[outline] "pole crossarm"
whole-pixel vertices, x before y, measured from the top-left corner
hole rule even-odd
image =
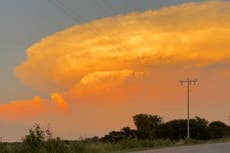
[[[196,85],[198,81],[197,79],[192,80],[188,78],[186,79],[188,80],[182,80],[178,81],[182,84],[180,85],[187,84],[187,138],[190,139],[190,86],[192,85]]]
[[[193,85],[197,85],[195,84],[199,81],[197,79],[191,80],[189,78],[186,80],[181,80],[179,81],[181,84],[182,85],[186,83],[186,84]]]

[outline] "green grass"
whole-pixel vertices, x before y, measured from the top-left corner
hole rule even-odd
[[[189,139],[190,140],[181,140],[177,141],[165,140],[135,140],[135,139],[123,141],[115,144],[105,143],[86,143],[78,144],[82,147],[77,147],[82,149],[77,151],[80,153],[125,153],[129,152],[136,151],[151,149],[156,149],[168,147],[172,147],[189,145],[193,145],[210,143],[214,143],[229,142],[230,140],[230,138],[225,138],[221,139],[218,139],[205,141]]]
[[[176,141],[164,140],[153,140],[141,141],[137,142],[137,145],[128,149],[123,148],[123,149],[119,151],[115,151],[111,153],[126,153],[134,151],[138,151],[152,149],[157,149],[161,148],[170,147],[187,146],[192,145],[206,144],[219,143],[230,142],[230,138],[220,138],[222,139],[205,140],[199,140],[189,139]]]
[[[128,140],[122,141],[118,143],[114,144],[108,143],[76,143],[70,144],[71,147],[69,148],[72,148],[73,153],[77,152],[82,153],[112,153],[110,152],[116,153],[120,153],[134,151],[141,150],[149,148],[155,148],[166,147],[175,145],[175,142],[173,142],[169,140],[141,140],[143,141],[133,139],[132,140]]]
[[[133,139],[122,141],[118,143],[115,144],[98,142],[86,142],[74,141],[66,143],[62,141],[54,141],[45,143],[45,145],[38,149],[34,150],[31,151],[28,147],[22,143],[0,143],[0,153],[126,153],[134,151],[138,151],[142,150],[153,149],[169,147],[183,146],[186,145],[193,145],[211,143],[216,143],[229,142],[230,138],[225,138],[221,139],[210,140],[206,141],[196,140],[189,139],[191,140],[181,140],[177,141],[165,140],[139,140]]]

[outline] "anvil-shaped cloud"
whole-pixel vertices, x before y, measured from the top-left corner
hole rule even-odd
[[[144,98],[142,96],[142,101],[151,101],[155,98],[160,101],[162,100],[153,96],[162,95],[173,87],[161,85],[161,83],[180,78],[191,74],[195,76],[201,73],[205,78],[210,70],[215,70],[216,74],[224,75],[229,74],[230,61],[230,2],[222,1],[212,1],[214,2],[191,3],[154,10],[150,10],[142,13],[136,12],[98,20],[88,23],[75,26],[54,34],[43,39],[29,48],[27,52],[28,58],[25,62],[16,68],[16,74],[23,82],[32,87],[51,93],[58,92],[50,98],[67,110],[67,105],[65,101],[71,102],[75,101],[83,103],[87,101],[96,102],[130,102],[129,98],[135,99],[143,93],[151,95]],[[11,103],[0,106],[0,110],[6,109],[10,109],[14,110],[15,103]],[[25,106],[21,101],[16,104]],[[167,93],[169,96],[174,94]],[[13,113],[17,116],[17,112]]]
[[[229,44],[230,40],[230,2],[220,2],[192,3],[165,8],[155,11],[147,11],[143,13],[132,13],[125,15],[107,18],[76,26],[70,28],[43,39],[28,50],[28,60],[16,68],[16,73],[19,78],[29,85],[37,88],[54,91],[68,89],[77,85],[89,85],[99,81],[103,84],[109,81],[124,80],[131,77],[135,78],[144,74],[153,72],[153,67],[159,65],[186,65],[189,67],[203,68],[216,63],[229,60],[230,56],[230,48]]]

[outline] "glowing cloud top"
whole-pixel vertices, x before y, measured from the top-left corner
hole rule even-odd
[[[138,113],[154,113],[173,118],[184,116],[184,108],[183,89],[179,85],[178,80],[188,76],[198,77],[202,85],[195,89],[191,108],[193,114],[210,118],[219,119],[229,113],[230,101],[229,95],[230,57],[230,2],[224,1],[205,2],[199,3],[188,3],[181,5],[164,8],[155,11],[137,12],[98,20],[69,28],[43,39],[28,49],[27,54],[29,58],[15,69],[17,77],[30,86],[44,91],[51,95],[48,100],[37,96],[31,100],[17,100],[0,105],[0,119],[11,120],[23,119],[28,117],[34,121],[36,117],[42,120],[50,120],[55,117],[58,128],[62,127],[64,135],[69,132],[70,138],[83,133],[99,134],[128,124],[131,116]],[[68,116],[60,118],[56,117],[61,112]],[[66,130],[67,120],[69,126],[73,130]],[[96,121],[97,125],[93,125],[93,131],[92,126]],[[77,131],[75,136],[73,131]]]
[[[40,42],[31,47],[28,51],[28,60],[24,63],[16,68],[16,73],[18,77],[28,84],[34,87],[53,91],[61,89],[68,89],[77,84],[86,84],[105,78],[122,79],[142,73],[143,74],[152,70],[145,68],[161,64],[175,64],[185,63],[190,66],[203,67],[222,61],[227,61],[230,57],[230,48],[229,44],[230,40],[230,2],[220,2],[192,3],[161,9],[157,11],[147,11],[143,13],[132,13],[122,16],[112,17],[73,27],[45,38]]]

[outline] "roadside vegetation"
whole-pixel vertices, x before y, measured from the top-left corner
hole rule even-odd
[[[133,120],[136,126],[136,129],[132,129],[129,127],[124,127],[119,131],[111,131],[106,135],[100,138],[98,137],[87,138],[82,140],[70,141],[66,140],[62,140],[58,137],[54,137],[50,129],[42,130],[38,124],[35,124],[33,128],[30,129],[28,135],[25,136],[20,143],[0,143],[0,153],[100,153],[121,152],[125,152],[150,148],[156,148],[172,146],[187,145],[214,142],[221,142],[230,141],[230,127],[224,123],[220,121],[214,121],[210,123],[205,119],[198,117],[190,120],[191,132],[191,139],[189,140],[186,139],[186,130],[187,120],[183,119],[179,119],[166,122],[163,122],[163,119],[159,116],[155,115],[141,114],[133,116]]]

